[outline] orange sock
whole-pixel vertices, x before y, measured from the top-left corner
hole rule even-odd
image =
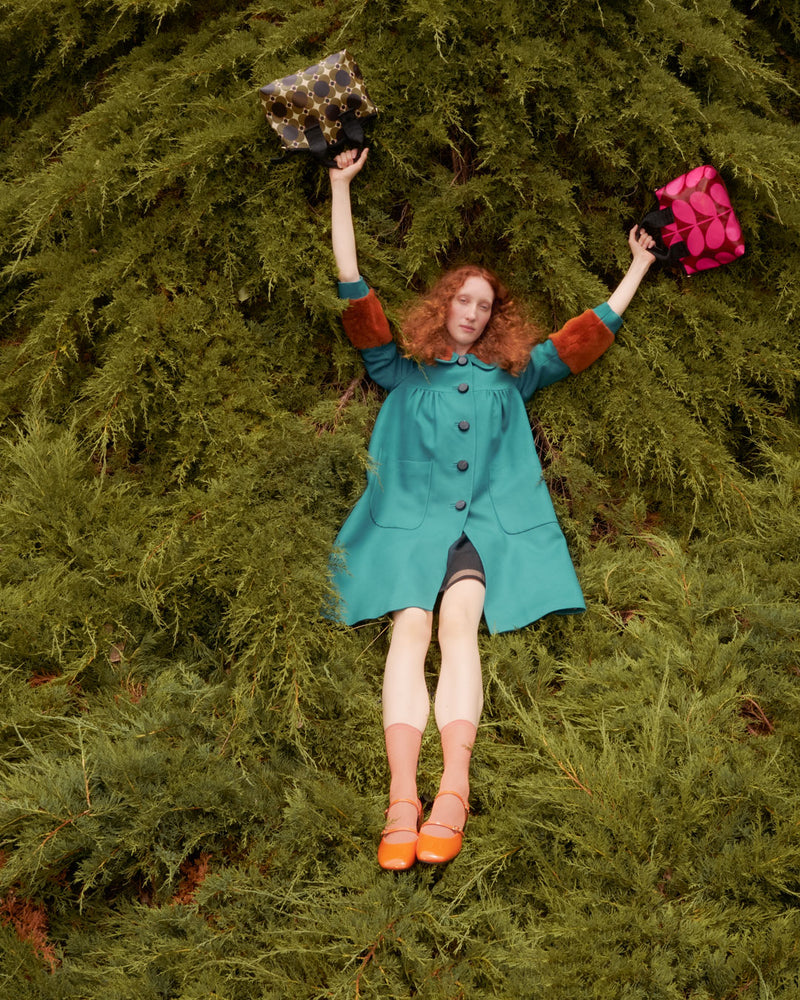
[[[464,801],[468,803],[469,789],[469,769],[472,749],[477,731],[476,725],[466,720],[454,720],[443,727],[440,733],[442,745],[444,768],[439,787],[440,792],[447,791],[456,792]],[[431,814],[430,819],[448,826],[462,828],[466,819],[463,808],[458,798],[452,795],[446,795],[436,800]],[[424,831],[434,836],[450,836],[454,835],[441,827],[431,826]]]
[[[407,799],[417,802],[417,787],[416,780],[418,760],[422,736],[422,732],[414,727],[404,723],[395,723],[386,728],[384,732],[391,779],[389,796],[391,804],[400,799]],[[386,827],[396,826],[416,829],[418,814],[416,807],[408,802],[400,802],[389,808],[386,821]],[[407,832],[401,831],[396,834],[387,834],[387,841],[392,842],[410,841],[414,838]]]

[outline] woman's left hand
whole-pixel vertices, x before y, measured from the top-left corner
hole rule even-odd
[[[629,233],[628,240],[632,256],[632,260],[627,272],[608,300],[608,304],[620,317],[627,307],[649,269],[656,259],[651,250],[656,244],[655,239],[637,225],[634,225]]]
[[[655,257],[650,251],[656,244],[655,239],[645,230],[637,225],[634,225],[629,233],[628,240],[632,255],[634,261],[638,261],[649,266],[654,262]]]

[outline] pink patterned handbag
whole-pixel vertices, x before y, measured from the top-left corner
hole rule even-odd
[[[658,245],[651,251],[661,263],[677,265],[688,275],[730,263],[743,255],[745,250],[741,229],[732,207],[724,181],[713,166],[704,164],[674,179],[656,191],[659,207],[645,216],[640,225],[656,239]]]

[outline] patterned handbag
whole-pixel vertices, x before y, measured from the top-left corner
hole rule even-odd
[[[724,181],[713,166],[704,165],[674,179],[655,192],[658,199],[658,209],[648,213],[639,225],[657,240],[652,252],[658,261],[668,265],[677,265],[687,275],[731,263],[746,252],[741,229],[733,210]]]
[[[345,50],[329,56],[313,66],[268,84],[260,89],[261,100],[268,122],[280,137],[285,150],[307,150],[327,166],[335,166],[332,156],[346,148],[361,148],[365,143],[364,125],[371,125],[377,114],[377,109],[367,94],[359,68],[351,55]]]

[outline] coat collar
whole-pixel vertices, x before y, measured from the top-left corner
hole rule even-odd
[[[470,364],[487,371],[495,369],[498,366],[483,361],[468,352],[465,356]],[[454,351],[449,359],[439,358],[435,359],[437,364],[451,365],[456,363],[459,355]]]

